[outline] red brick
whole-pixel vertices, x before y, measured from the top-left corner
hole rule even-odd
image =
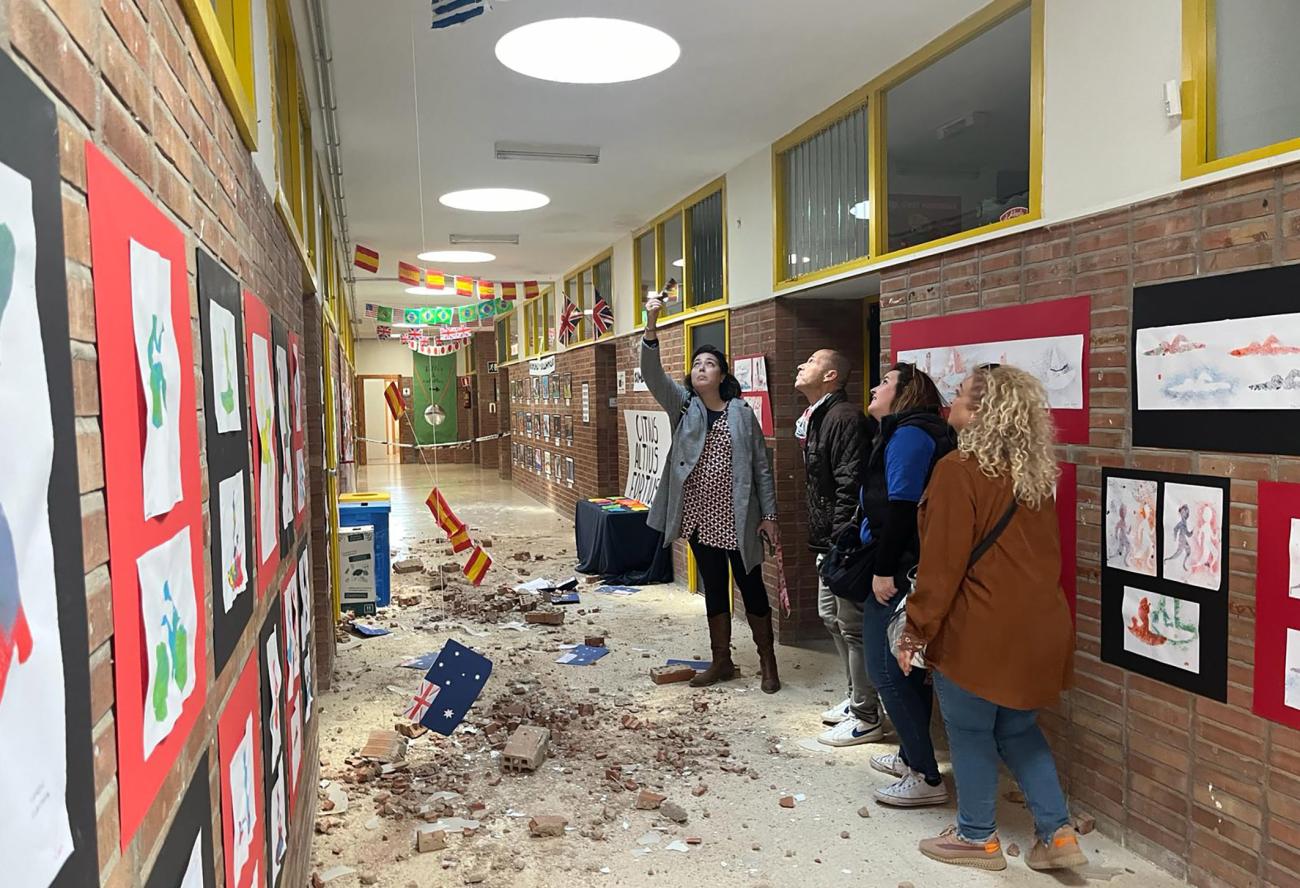
[[[83,568],[88,572],[108,561],[108,544],[106,518],[102,494],[96,493],[82,496],[82,524]]]
[[[1207,253],[1202,269],[1207,272],[1222,271],[1270,264],[1273,260],[1273,246],[1269,243],[1253,243],[1245,245]]]
[[[1163,259],[1155,261],[1142,263],[1135,266],[1133,272],[1133,280],[1135,284],[1148,283],[1177,278],[1189,277],[1195,274],[1197,269],[1197,262],[1195,256],[1185,256],[1180,258]]]
[[[115,723],[111,715],[97,725],[93,733],[92,744],[94,775],[94,790],[96,797],[101,796],[110,786],[116,775],[117,765],[117,757]]]
[[[1136,244],[1133,249],[1133,259],[1138,262],[1147,262],[1153,260],[1192,254],[1196,248],[1196,241],[1192,235],[1188,234],[1161,238]]]
[[[97,363],[92,350],[88,355],[83,348],[74,349],[72,365],[73,391],[73,401],[74,411],[77,416],[94,416],[99,414],[99,403]]]
[[[1205,230],[1201,236],[1201,249],[1211,251],[1252,244],[1261,244],[1273,239],[1277,228],[1275,220],[1271,217]]]
[[[101,71],[106,82],[110,88],[121,100],[134,119],[148,130],[152,126],[152,90],[147,70],[143,70],[117,36],[109,35],[103,42],[101,57]]]
[[[85,580],[87,603],[88,633],[88,652],[96,649],[109,640],[113,633],[111,587],[110,576],[107,567],[101,566],[87,574]]]
[[[1265,459],[1213,454],[1201,454],[1199,461],[1199,470],[1201,474],[1230,477],[1236,480],[1268,480],[1272,474],[1270,461]]]
[[[104,482],[102,455],[102,445],[98,423],[92,419],[77,419],[77,452],[80,492],[85,493],[103,486]]]
[[[76,46],[66,31],[46,9],[43,4],[34,0],[11,0],[9,15],[9,29],[13,47],[32,65],[55,92],[87,123],[94,124],[96,117],[96,80],[89,61]],[[78,4],[75,0],[66,0],[69,9]]]
[[[148,53],[148,40],[145,24],[138,9],[128,0],[101,0],[102,9],[113,29],[124,44],[133,58],[142,60]]]
[[[1270,215],[1273,211],[1273,202],[1270,196],[1257,195],[1206,206],[1203,212],[1203,224],[1207,227],[1238,222],[1242,220]]]

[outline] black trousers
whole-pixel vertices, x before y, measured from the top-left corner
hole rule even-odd
[[[717,548],[700,543],[694,534],[689,541],[699,573],[703,580],[707,614],[709,617],[730,612],[730,580],[728,569],[729,563],[737,585],[741,592],[746,612],[750,615],[760,617],[770,614],[771,610],[762,576],[762,564],[756,565],[752,571],[746,573],[740,551]]]

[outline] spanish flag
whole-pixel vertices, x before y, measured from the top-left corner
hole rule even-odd
[[[427,270],[425,274],[426,287],[430,289],[443,290],[446,286],[446,276],[441,271]]]
[[[517,284],[513,282],[501,283],[501,291],[500,298],[510,301],[517,300]]]
[[[477,587],[481,584],[492,563],[490,556],[480,546],[475,546],[473,551],[463,568],[464,575]]]
[[[426,500],[426,504],[430,510],[439,526],[451,537],[467,529],[463,522],[453,513],[439,489],[435,487]]]
[[[490,281],[479,280],[478,283],[478,296],[480,300],[494,300],[496,295],[495,290],[495,284]]]
[[[397,383],[398,382],[390,382],[386,388],[384,394],[389,408],[395,420],[400,418],[406,412],[406,406]]]
[[[457,532],[449,534],[449,537],[454,553],[458,553],[470,548],[473,544],[467,528],[462,526]]]
[[[358,244],[355,248],[354,257],[354,266],[373,273],[378,271],[379,265],[379,253],[376,251]]]
[[[456,295],[470,297],[474,296],[474,281],[471,277],[456,276],[455,281]]]
[[[525,281],[524,283],[525,299],[533,299],[539,296],[540,292],[540,288],[537,281]]]
[[[423,276],[420,268],[411,264],[399,261],[398,264],[398,277],[400,282],[410,286],[419,287]]]

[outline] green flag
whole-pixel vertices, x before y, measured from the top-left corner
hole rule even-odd
[[[479,320],[479,308],[476,303],[471,305],[463,305],[458,308],[458,317],[461,324],[469,324]]]
[[[376,323],[381,324],[388,325],[392,323],[392,318],[393,308],[384,306],[377,306],[376,311]]]
[[[427,325],[433,325],[435,322],[435,311],[433,307],[424,307],[420,309],[420,323]]]
[[[448,306],[434,307],[434,324],[445,326],[449,326],[453,324],[455,320],[455,312],[453,308]]]
[[[420,323],[420,313],[419,309],[405,309],[403,313],[405,323],[411,325],[415,325]]]
[[[425,355],[413,352],[413,409],[411,414],[416,441],[422,444],[453,442],[457,440],[456,365],[456,355],[452,353],[443,355]]]

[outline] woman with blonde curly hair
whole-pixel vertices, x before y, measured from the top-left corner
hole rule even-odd
[[[1054,432],[1044,388],[1032,375],[1010,366],[984,365],[962,383],[948,420],[958,432],[958,448],[937,464],[919,509],[921,556],[916,585],[907,602],[907,622],[897,653],[900,668],[910,672],[913,654],[922,651],[932,674],[949,739],[958,799],[957,825],[919,844],[923,855],[942,862],[1000,871],[1007,866],[996,831],[999,761],[1005,762],[1018,781],[1034,819],[1037,841],[1025,861],[1035,870],[1070,868],[1087,864],[1069,817],[1052,754],[1036,719],[1036,710],[1052,705],[1072,678],[1073,626],[1059,582],[1061,553],[1054,499],[1058,470],[1053,450]]]

